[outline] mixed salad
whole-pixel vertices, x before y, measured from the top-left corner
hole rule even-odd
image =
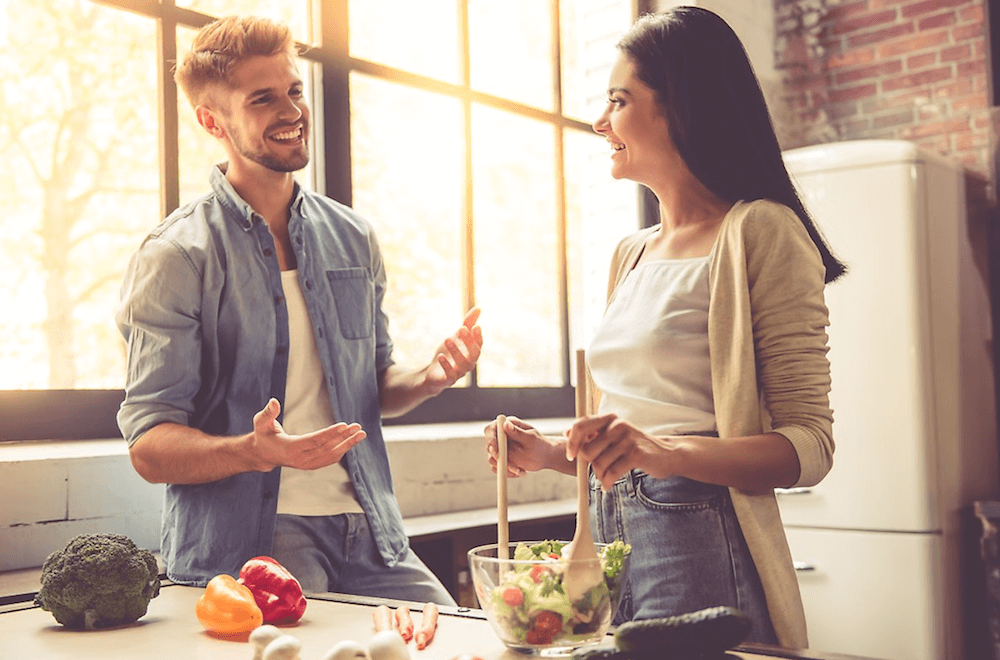
[[[611,606],[618,603],[624,572],[625,560],[632,546],[617,540],[599,549],[599,557],[605,580],[589,590],[577,601],[571,603],[563,585],[563,575],[567,565],[563,557],[564,549],[567,544],[559,541],[545,541],[530,546],[522,543],[516,546],[513,560],[542,561],[534,564],[513,564],[512,569],[500,577],[500,583],[484,599],[492,610],[495,622],[509,642],[528,645],[547,645],[559,641],[573,642],[588,639],[596,632],[606,630],[614,614]]]

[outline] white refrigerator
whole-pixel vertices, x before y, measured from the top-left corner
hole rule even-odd
[[[959,166],[904,141],[866,140],[808,147],[784,152],[787,165],[804,201],[837,255],[849,266],[848,275],[827,287],[835,450],[833,470],[817,487],[779,491],[778,500],[801,587],[812,649],[899,660],[962,660],[962,625],[960,512],[974,501],[998,499],[997,442],[987,261],[974,255],[966,209],[963,172]]]

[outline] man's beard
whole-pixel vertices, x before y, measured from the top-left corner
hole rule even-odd
[[[294,154],[286,158],[282,158],[270,153],[254,151],[241,136],[237,139],[234,134],[233,144],[242,156],[270,170],[283,173],[294,172],[301,170],[309,163],[309,154],[304,141],[303,143],[303,154]]]
[[[245,157],[272,171],[285,173],[298,171],[306,167],[309,161],[309,156],[308,152],[301,155],[295,155],[288,158],[282,159],[272,154],[256,153],[246,150],[241,150],[241,154]]]

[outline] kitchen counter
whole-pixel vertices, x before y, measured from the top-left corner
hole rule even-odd
[[[34,606],[30,600],[0,606],[0,639],[4,639],[3,648],[15,652],[13,657],[38,659],[69,658],[76,660],[119,658],[141,660],[251,660],[254,651],[248,643],[214,638],[202,629],[195,616],[195,604],[203,589],[166,583],[162,588],[160,595],[151,601],[147,614],[133,625],[95,631],[71,631],[58,624],[49,613]],[[283,629],[302,642],[301,660],[321,660],[335,643],[349,639],[366,644],[373,634],[372,611],[378,603],[396,607],[399,601],[328,594],[311,596],[304,617],[295,625]],[[527,656],[506,649],[493,632],[480,610],[442,607],[437,631],[433,641],[426,649],[417,651],[412,641],[409,645],[412,660],[450,660],[464,654],[471,654],[485,660],[519,660]],[[798,660],[863,660],[852,656],[790,651],[771,647],[756,645],[738,648],[728,654],[729,660],[762,660],[768,658],[790,658]],[[418,624],[422,603],[408,603]],[[611,645],[613,640],[609,635],[606,644]]]

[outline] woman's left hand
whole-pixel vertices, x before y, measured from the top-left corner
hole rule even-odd
[[[569,460],[580,457],[589,462],[597,479],[605,490],[610,489],[615,482],[633,469],[641,469],[651,476],[661,478],[674,474],[671,464],[670,447],[666,440],[650,436],[612,413],[602,415],[579,418],[567,432],[566,454]]]

